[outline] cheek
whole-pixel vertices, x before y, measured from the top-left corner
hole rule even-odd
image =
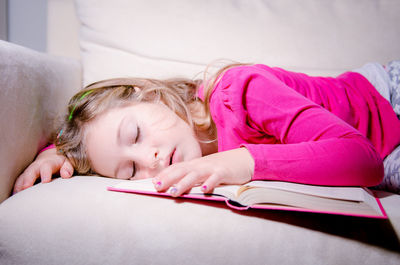
[[[189,128],[191,127],[187,127],[185,131],[181,130],[176,133],[175,138],[179,142],[181,147],[186,150],[186,152],[190,157],[187,158],[192,159],[197,158],[202,156],[201,147],[201,146],[199,142],[193,133],[193,131]]]

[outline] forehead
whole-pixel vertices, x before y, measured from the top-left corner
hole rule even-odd
[[[145,102],[137,102],[129,104],[108,109],[102,113],[86,124],[84,129],[85,133],[85,142],[92,139],[97,138],[96,135],[102,136],[102,132],[106,132],[109,133],[113,131],[117,130],[120,123],[124,117],[128,116],[133,119],[148,119],[145,117],[153,117],[154,114],[159,114],[164,113],[170,111],[167,107],[161,104]]]
[[[124,107],[122,108],[117,108],[111,109],[101,114],[87,124],[85,126],[84,133],[85,131],[84,142],[87,156],[94,171],[103,175],[110,176],[112,175],[112,168],[107,166],[112,165],[113,160],[117,159],[118,152],[117,147],[117,136],[118,127],[127,112],[129,107]],[[98,171],[101,167],[101,172]]]
[[[101,132],[105,131],[109,132],[114,130],[117,128],[118,124],[123,118],[127,113],[131,113],[131,108],[135,106],[130,105],[128,106],[116,107],[108,109],[90,121],[85,125],[85,140],[87,141],[97,137],[97,135],[101,135]]]

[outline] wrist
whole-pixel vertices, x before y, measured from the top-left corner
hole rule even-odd
[[[247,168],[248,174],[250,178],[249,181],[251,180],[254,174],[255,162],[255,161],[249,150],[245,147],[243,145],[240,149],[242,154],[242,156],[241,156],[243,160],[248,167]]]

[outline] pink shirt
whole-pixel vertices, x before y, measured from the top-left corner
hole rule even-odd
[[[369,186],[378,184],[383,177],[383,166],[382,159],[392,151],[400,142],[400,123],[391,106],[361,74],[350,72],[345,73],[336,78],[311,77],[304,74],[289,72],[279,68],[273,68],[264,65],[238,66],[227,71],[218,82],[210,98],[210,109],[212,117],[217,127],[219,152],[244,146],[249,150],[255,161],[255,168],[253,180],[264,179],[323,185]]]

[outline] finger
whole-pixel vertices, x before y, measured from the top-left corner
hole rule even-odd
[[[160,191],[164,191],[171,187],[172,185],[176,183],[182,178],[186,175],[186,170],[180,167],[174,167],[170,166],[162,171],[156,176],[155,176],[152,181],[155,186],[156,190]]]
[[[213,189],[219,185],[220,184],[220,178],[218,175],[214,174],[211,175],[206,179],[202,185],[201,190],[205,193],[212,193]]]
[[[60,170],[60,174],[61,178],[67,179],[65,178],[71,178],[73,174],[74,170],[74,169],[72,165],[69,161],[70,160],[65,159],[62,166]]]
[[[17,179],[14,184],[13,194],[14,193],[16,193],[22,190],[22,185],[24,180],[23,177],[24,179],[24,174],[21,174]]]
[[[36,166],[29,166],[24,172],[22,178],[22,187],[21,185],[22,190],[23,190],[30,187],[34,184],[36,180],[40,175],[39,168]]]
[[[190,172],[179,181],[171,190],[171,195],[175,197],[180,196],[184,193],[188,191],[193,187],[200,182],[200,180],[201,176],[196,172]]]
[[[18,177],[14,185],[13,193],[15,193],[19,192],[23,190],[23,186],[25,179],[27,176],[26,170],[25,172]]]
[[[40,173],[41,181],[42,183],[46,183],[50,182],[52,177],[53,172],[52,168],[53,169],[52,165],[49,163],[43,163],[40,167]]]

